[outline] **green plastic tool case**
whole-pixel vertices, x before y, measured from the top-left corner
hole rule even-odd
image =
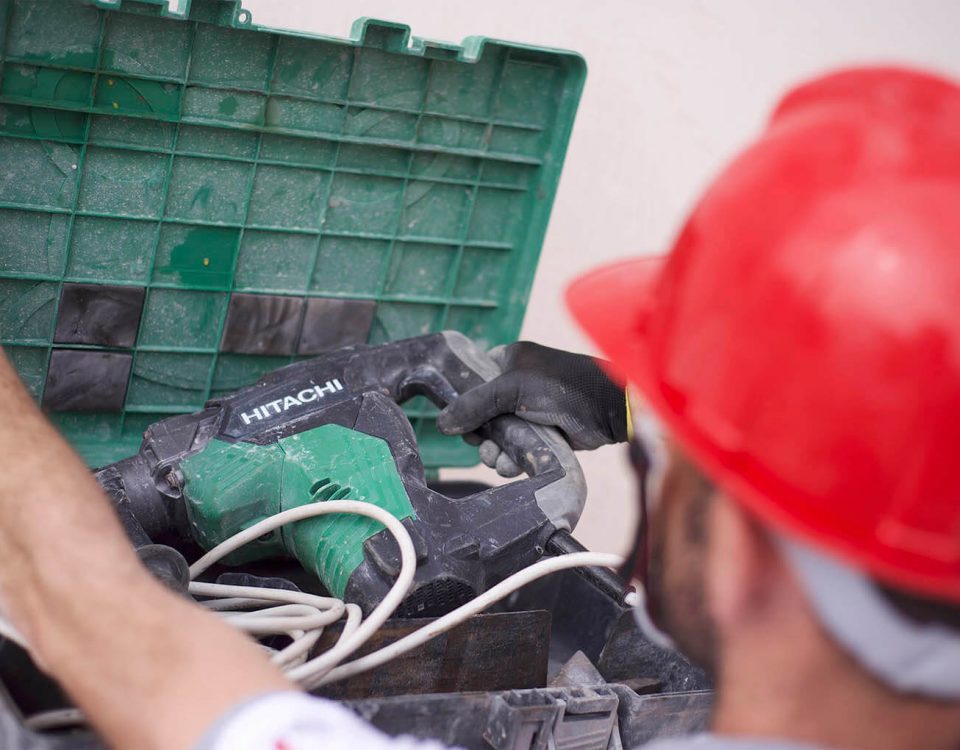
[[[584,60],[573,53],[471,37],[461,47],[410,37],[406,26],[361,18],[348,41],[257,27],[235,0],[0,0],[0,338],[27,385],[90,464],[99,466],[135,452],[146,426],[168,415],[196,411],[210,398],[249,385],[269,370],[343,345],[382,342],[452,328],[491,346],[513,340],[519,332],[585,75]],[[436,433],[431,405],[419,400],[408,405],[427,467],[475,464],[475,449]]]

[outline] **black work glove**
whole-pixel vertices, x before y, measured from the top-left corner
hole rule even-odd
[[[514,414],[530,422],[558,428],[575,450],[592,450],[602,445],[627,441],[626,406],[624,390],[611,381],[594,358],[550,348],[535,343],[523,341],[494,349],[489,353],[502,369],[502,374],[492,380],[466,392],[442,411],[437,421],[440,431],[449,435],[462,434],[470,443],[479,444],[482,461],[503,476],[517,476],[522,470],[492,441],[480,441],[472,432],[498,415]]]

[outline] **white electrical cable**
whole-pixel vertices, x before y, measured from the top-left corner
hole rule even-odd
[[[602,553],[578,552],[540,561],[509,577],[469,602],[395,642],[361,658],[333,669],[320,680],[296,677],[308,689],[356,675],[390,661],[422,645],[434,637],[450,630],[532,581],[558,571],[577,567],[590,566],[616,567],[622,564],[623,558],[617,555]],[[296,675],[296,669],[289,674]]]
[[[235,628],[251,634],[267,635],[279,632],[304,631],[313,631],[324,627],[334,622],[327,613],[305,605],[288,604],[242,613],[233,612],[223,613],[223,618]]]
[[[325,597],[287,589],[266,588],[236,585],[230,585],[192,581],[189,585],[190,593],[206,597],[219,597],[209,604],[216,603],[219,607],[227,608],[227,604],[234,602],[254,602],[260,604],[264,600],[313,606],[322,610],[327,609],[338,612],[334,622],[342,616],[345,606],[341,600],[331,597]]]
[[[286,524],[324,515],[346,513],[362,515],[382,523],[399,544],[401,565],[397,580],[377,607],[351,633],[344,633],[332,648],[311,660],[286,672],[291,679],[305,681],[318,679],[358,649],[385,623],[400,604],[410,589],[416,569],[416,553],[409,534],[397,518],[384,509],[370,503],[348,500],[333,500],[301,506],[281,512],[242,531],[218,545],[190,567],[190,574],[193,579],[216,562],[248,543]],[[312,620],[306,626],[283,618],[275,618],[273,631],[258,628],[257,633],[272,632],[308,631],[317,629]],[[244,628],[255,627],[256,622],[227,615],[227,622]],[[255,587],[238,587],[246,589],[245,597],[258,598],[260,590]],[[282,590],[273,588],[274,601],[282,601]],[[238,591],[230,591],[230,597],[236,597]],[[337,604],[344,606],[338,599]]]
[[[273,653],[271,660],[280,667],[295,666],[302,662],[308,652],[322,636],[324,626],[339,621],[346,612],[347,618],[340,638],[349,635],[358,627],[362,615],[359,607],[353,604],[345,604],[337,598],[323,597],[292,590],[241,586],[233,586],[213,583],[191,582],[188,589],[192,595],[203,597],[224,597],[209,599],[202,604],[211,611],[223,612],[263,607],[271,603],[281,602],[311,606],[318,613],[326,613],[324,625],[312,631],[302,629],[304,624],[298,622],[295,629],[273,631],[289,634],[293,642],[282,650]],[[239,624],[234,620],[230,620],[232,625]],[[258,625],[263,628],[263,621]]]
[[[364,619],[358,606],[338,599],[283,589],[217,584],[190,580],[189,593],[206,599],[200,603],[222,617],[227,624],[249,634],[260,636],[277,634],[289,636],[292,643],[279,650],[271,650],[271,659],[288,677],[308,690],[367,671],[409,652],[437,636],[452,629],[532,581],[558,571],[583,566],[618,567],[623,559],[613,554],[580,552],[542,560],[509,577],[471,601],[399,640],[354,661],[342,663],[355,652],[387,621],[409,592],[416,570],[416,553],[409,534],[398,519],[384,509],[370,503],[347,500],[332,500],[302,506],[278,513],[236,534],[209,551],[190,567],[191,580],[217,562],[246,544],[284,525],[330,514],[353,514],[365,516],[383,524],[396,540],[400,550],[400,569],[397,579],[380,604]],[[73,726],[83,722],[82,714],[73,708],[36,714],[25,722],[29,728],[40,730]],[[305,659],[319,640],[325,628],[345,617],[343,628],[336,643],[327,651],[310,660]],[[23,638],[0,616],[0,634],[26,647]]]
[[[408,533],[397,518],[384,509],[372,503],[352,500],[333,500],[303,505],[277,513],[241,531],[219,544],[190,566],[190,578],[194,579],[212,565],[246,544],[278,528],[288,524],[324,515],[347,513],[366,516],[383,524],[393,534],[401,548],[401,559],[406,551],[409,556],[408,563],[416,559],[413,545]],[[412,582],[412,574],[404,570],[402,558],[398,582],[404,578],[407,572]]]

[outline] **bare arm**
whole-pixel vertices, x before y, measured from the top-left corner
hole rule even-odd
[[[293,687],[251,641],[222,624],[217,618],[166,590],[141,566],[104,495],[86,467],[35,406],[5,356],[0,353],[0,403],[5,405],[0,427],[0,551],[0,602],[15,626],[27,637],[38,660],[65,688],[112,746],[146,748],[189,748],[226,709],[251,696]]]

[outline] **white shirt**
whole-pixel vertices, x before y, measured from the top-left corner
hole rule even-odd
[[[291,691],[271,694],[254,699],[233,709],[213,726],[195,750],[333,750],[452,750],[437,742],[405,737],[391,737],[379,731],[350,711],[334,702]],[[655,741],[644,746],[644,750],[818,750],[811,746],[783,741],[744,740],[701,734]]]
[[[378,730],[347,709],[334,702],[291,691],[266,695],[239,705],[218,721],[197,746],[196,750],[328,750],[450,750],[445,746],[437,742],[407,737],[391,737]]]

